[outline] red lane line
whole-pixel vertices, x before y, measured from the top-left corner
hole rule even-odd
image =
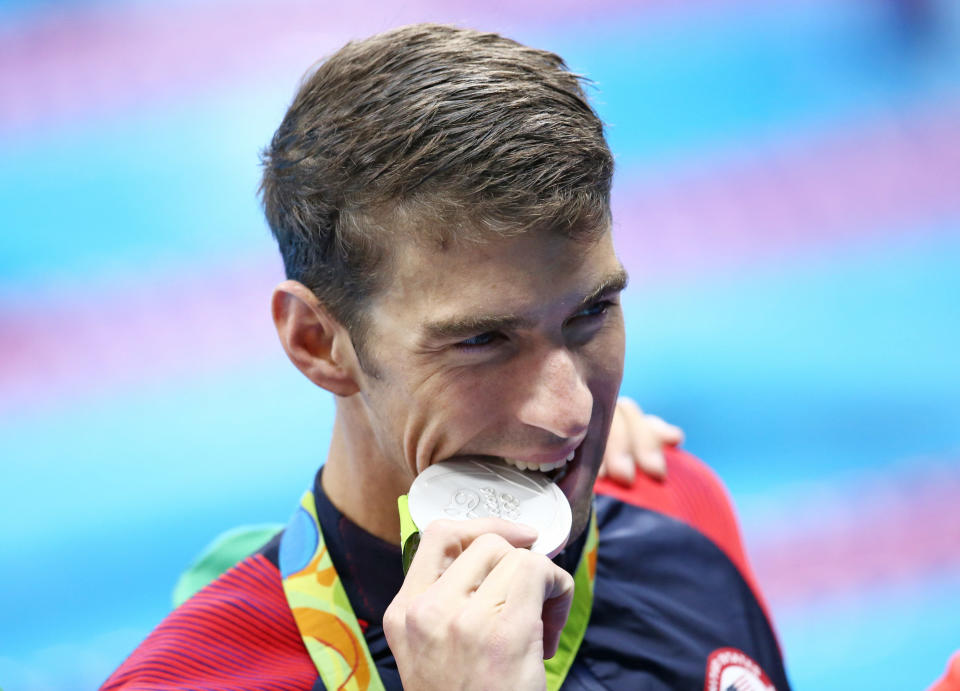
[[[403,3],[320,3],[301,0],[281,0],[277,2],[188,3],[143,5],[127,7],[118,4],[44,11],[31,22],[0,29],[0,128],[19,128],[41,122],[68,122],[74,117],[91,112],[101,113],[229,79],[262,75],[278,65],[299,71],[348,40],[402,24],[424,21],[450,22],[509,32],[518,25],[543,26],[598,17],[619,11],[669,10],[673,4],[667,0],[646,0],[638,4],[621,0],[538,0],[522,3],[500,1],[476,3],[471,0],[415,0]],[[703,0],[696,5],[743,4],[749,0]],[[296,73],[290,73],[291,90]]]
[[[950,572],[960,575],[960,513],[957,509],[957,498],[960,494],[960,458],[935,470],[899,470],[864,490],[851,487],[849,494],[833,492],[828,500],[813,494],[782,509],[787,515],[764,526],[764,537],[751,541],[750,552],[759,583],[775,609],[857,592],[869,587],[922,580],[926,575]]]
[[[716,165],[690,177],[616,189],[617,246],[626,264],[642,282],[667,273],[688,275],[756,262],[774,252],[832,243],[883,232],[907,232],[939,218],[960,218],[960,198],[953,186],[960,177],[960,103],[932,112],[923,112],[896,123],[874,123],[853,134],[842,131],[793,149],[738,162]],[[172,275],[118,286],[109,294],[75,293],[68,300],[43,298],[0,307],[0,409],[123,384],[218,369],[277,351],[267,312],[267,301],[274,281],[280,278],[277,260],[271,255],[255,266],[223,269],[205,268],[207,275]]]
[[[116,286],[109,292],[76,293],[62,298],[43,297],[0,308],[0,412],[91,393],[208,372],[221,372],[279,352],[269,313],[269,298],[273,285],[282,277],[277,257],[268,256],[259,265],[212,269],[205,275],[168,275]]]
[[[721,267],[799,247],[844,242],[861,236],[960,219],[960,198],[955,185],[960,176],[960,102],[952,102],[890,119],[859,123],[818,136],[781,144],[777,150],[751,151],[736,159],[706,164],[699,170],[617,190],[614,213],[618,246],[628,267],[638,265],[640,276],[662,273],[681,265],[693,270]]]

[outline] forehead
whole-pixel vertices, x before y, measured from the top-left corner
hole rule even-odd
[[[605,230],[589,241],[569,238],[557,233],[535,231],[511,237],[486,238],[481,241],[464,240],[447,244],[403,241],[394,250],[390,271],[374,304],[374,321],[402,314],[408,329],[425,319],[449,318],[485,312],[518,313],[554,306],[559,309],[579,301],[600,283],[622,269],[615,255],[609,230]]]

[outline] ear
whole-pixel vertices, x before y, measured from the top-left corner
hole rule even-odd
[[[278,285],[274,291],[271,304],[273,318],[282,346],[295,366],[315,384],[339,396],[350,396],[358,391],[357,376],[359,365],[350,337],[345,327],[331,315],[309,289],[298,281],[286,280]]]

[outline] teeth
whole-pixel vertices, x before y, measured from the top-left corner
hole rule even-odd
[[[503,460],[509,464],[522,470],[546,472],[560,468],[572,461],[575,455],[575,451],[572,451],[567,457],[552,463],[542,464],[529,463],[520,460],[503,457]]]

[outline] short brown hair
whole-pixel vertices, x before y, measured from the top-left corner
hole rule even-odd
[[[395,29],[343,47],[306,75],[284,119],[263,155],[262,195],[266,216],[283,258],[287,277],[304,283],[350,331],[358,345],[365,328],[362,303],[376,291],[391,234],[396,230],[459,235],[485,233],[513,234],[543,227],[572,235],[593,234],[608,227],[613,160],[599,119],[588,103],[581,82],[557,55],[524,46],[498,35],[442,25],[420,24]]]

